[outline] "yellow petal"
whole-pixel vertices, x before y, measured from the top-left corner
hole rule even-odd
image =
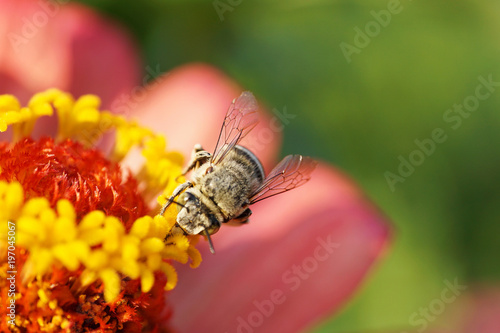
[[[67,128],[68,124],[68,116],[72,109],[74,105],[74,99],[70,94],[66,93],[62,93],[54,99],[53,104],[56,110],[58,116],[59,124],[59,128]]]
[[[35,105],[31,107],[30,108],[34,118],[37,119],[34,117],[45,116],[50,116],[53,114],[53,110],[52,106],[48,103],[43,103]]]
[[[124,235],[125,231],[124,227],[118,219],[118,218],[111,216],[107,216],[104,222],[104,228],[106,236],[103,242],[103,249],[109,252],[117,251],[120,247],[121,241],[121,237]]]
[[[153,223],[153,218],[149,216],[144,216],[139,218],[134,222],[130,231],[130,234],[135,236],[141,239],[145,238],[149,231],[152,223]]]
[[[53,227],[56,221],[57,217],[57,216],[54,210],[53,210],[49,207],[47,207],[47,208],[41,211],[39,216],[40,222],[43,226],[45,226],[48,230],[53,229],[50,227]]]
[[[34,265],[35,274],[39,274],[43,275],[44,274],[48,271],[52,264],[54,259],[52,254],[51,251],[47,250],[48,249],[41,248],[35,253],[31,253],[29,258],[33,261]]]
[[[0,220],[12,220],[17,218],[20,212],[19,211],[23,203],[24,199],[24,194],[22,186],[17,182],[8,183],[1,180],[0,189],[0,204],[2,208],[0,211]]]
[[[34,198],[30,199],[27,203],[26,202],[22,209],[22,215],[33,216],[37,216],[44,210],[50,206],[48,201],[46,198],[42,197],[37,197],[39,198]]]
[[[187,251],[188,254],[191,259],[190,267],[192,268],[196,268],[201,264],[202,258],[200,252],[194,246],[190,246]]]
[[[31,235],[26,233],[18,232],[16,236],[16,244],[17,246],[21,246],[29,249],[30,245],[36,244],[37,243],[37,239],[35,235]]]
[[[178,277],[176,271],[173,266],[167,263],[163,262],[161,268],[161,269],[165,274],[167,278],[167,282],[164,288],[168,291],[168,290],[172,290],[176,285],[178,280]]]
[[[143,270],[141,274],[141,288],[142,292],[146,293],[150,291],[154,284],[155,278],[154,280],[154,275],[153,271],[146,269],[147,270]]]
[[[28,216],[23,216],[21,217],[20,217],[16,224],[18,233],[23,233],[33,235],[39,235],[41,227],[39,222],[36,218]]]
[[[117,267],[120,271],[120,272],[129,277],[132,279],[135,279],[139,277],[141,272],[140,266],[137,262],[133,261],[123,261],[122,264]]]
[[[150,270],[155,271],[159,269],[162,262],[162,257],[159,253],[155,253],[147,256],[146,262],[147,266]]]
[[[67,217],[58,217],[54,223],[53,228],[52,238],[54,243],[64,242],[68,242],[76,238],[77,234],[77,230],[75,220],[71,219]]]
[[[173,244],[183,251],[187,251],[187,250],[189,246],[190,245],[189,240],[185,235],[181,234],[175,234],[177,235],[169,236],[166,240],[166,244],[169,245]]]
[[[109,263],[109,256],[107,252],[101,249],[98,249],[91,251],[89,255],[85,258],[86,257],[81,258],[87,268],[95,270],[99,270],[107,267]]]
[[[97,229],[93,230],[89,230],[85,231],[79,233],[79,239],[80,239],[85,242],[90,246],[94,246],[102,243],[106,237],[106,233],[105,230],[101,229]]]
[[[59,217],[65,217],[69,219],[74,220],[76,219],[76,213],[74,208],[70,201],[65,199],[62,199],[57,201],[56,207]]]
[[[126,236],[128,237],[124,237],[123,241],[122,252],[122,256],[124,261],[134,261],[139,257],[140,251],[139,249],[140,241],[137,237],[131,236]]]
[[[95,109],[87,108],[89,109],[83,109],[77,114],[76,119],[75,119],[77,123],[96,123],[99,121],[100,115],[99,111]]]
[[[102,279],[104,286],[104,298],[106,302],[110,302],[117,298],[121,290],[121,280],[118,274],[114,269],[109,268],[100,271],[98,276]]]
[[[161,251],[165,246],[165,244],[162,239],[158,238],[149,238],[145,240],[140,244],[141,248],[141,253],[146,256],[152,253],[157,253]]]
[[[107,229],[106,233],[107,235],[103,241],[103,249],[109,253],[112,253],[118,250],[120,246],[120,240],[119,236],[115,233],[110,232]]]
[[[82,240],[76,240],[69,243],[68,246],[69,251],[71,251],[74,255],[76,257],[80,260],[89,256],[91,250],[89,244]]]
[[[68,270],[73,271],[77,269],[79,267],[80,263],[78,259],[68,245],[69,244],[58,244],[52,248],[52,252],[55,258],[59,260]]]
[[[81,231],[92,230],[98,228],[102,226],[106,217],[103,211],[95,210],[85,215],[82,219],[78,226],[79,230]]]
[[[125,233],[125,229],[123,225],[120,220],[116,217],[112,216],[107,216],[104,222],[104,226],[110,230],[114,230],[112,231],[115,232],[120,235],[122,235]]]
[[[82,96],[78,98],[74,105],[74,111],[77,112],[88,109],[97,109],[99,108],[101,104],[101,100],[98,96],[94,95],[87,94]]]
[[[85,269],[80,275],[80,281],[82,286],[84,287],[89,285],[95,281],[97,280],[98,276],[96,272],[88,269]]]
[[[12,95],[6,94],[4,95],[0,95],[0,112],[11,111],[16,111],[20,109],[20,104],[16,97]]]
[[[156,215],[153,220],[153,226],[150,231],[149,236],[161,238],[163,239],[170,231],[175,224],[176,223],[175,218],[171,219],[167,219],[166,217],[160,215]]]
[[[180,249],[174,245],[167,245],[162,251],[161,253],[164,259],[165,258],[172,259],[184,264],[188,261],[189,257],[186,251],[184,251]]]

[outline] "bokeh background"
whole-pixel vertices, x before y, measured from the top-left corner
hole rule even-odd
[[[395,237],[390,253],[376,268],[343,311],[315,328],[314,332],[345,332],[398,330],[409,327],[410,315],[441,295],[445,280],[459,282],[470,287],[499,284],[500,276],[498,257],[500,250],[500,181],[498,148],[500,140],[500,86],[495,88],[455,129],[443,117],[448,109],[474,95],[481,76],[500,83],[500,5],[498,1],[457,0],[453,1],[419,0],[384,1],[338,0],[171,1],[167,0],[81,0],[86,4],[119,23],[135,38],[145,67],[159,68],[163,73],[186,62],[201,61],[215,65],[253,92],[270,109],[286,110],[296,116],[285,128],[283,155],[291,153],[307,154],[332,163],[349,173],[394,223]],[[404,181],[389,185],[385,173],[397,174],[400,161],[419,149],[414,140],[427,140],[435,128],[441,128],[447,136]],[[389,9],[398,8],[388,22],[371,31],[367,45],[356,44],[357,29],[364,31],[375,19],[374,13]],[[347,57],[341,46],[347,44],[358,49]]]
[[[387,10],[393,1],[320,0],[220,1],[219,14],[212,1],[177,1],[157,0],[135,1],[89,0],[84,2],[119,22],[131,32],[140,48],[144,64],[166,71],[186,62],[203,61],[219,67],[251,91],[270,108],[285,109],[296,116],[285,128],[284,154],[301,152],[330,162],[347,172],[364,188],[368,196],[388,215],[395,225],[395,240],[389,255],[375,270],[355,297],[341,313],[318,327],[315,332],[373,331],[408,327],[410,315],[440,295],[446,279],[472,286],[498,283],[500,276],[498,257],[500,250],[500,175],[499,171],[500,115],[500,88],[485,100],[455,130],[442,118],[446,111],[475,93],[479,75],[500,82],[500,3],[495,1],[457,0],[453,1],[417,0],[401,0],[389,23],[371,37],[368,45],[346,57],[340,43],[355,45],[356,27],[364,31],[368,23],[375,20],[371,11]],[[385,176],[386,172],[398,173],[400,155],[407,159],[417,147],[414,141],[428,139],[435,128],[442,128],[448,137],[402,182],[397,182],[392,191]]]

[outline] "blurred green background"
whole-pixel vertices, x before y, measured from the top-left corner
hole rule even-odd
[[[349,173],[394,222],[396,237],[390,253],[377,267],[353,300],[340,313],[317,327],[314,332],[351,332],[409,328],[409,316],[439,296],[444,287],[443,281],[457,279],[462,284],[496,284],[500,279],[498,256],[500,252],[500,181],[498,144],[500,140],[500,89],[493,91],[455,130],[443,117],[448,109],[474,95],[481,76],[500,82],[500,3],[496,1],[458,0],[452,1],[421,0],[381,1],[273,0],[261,1],[223,0],[218,2],[224,12],[218,14],[213,1],[121,0],[88,0],[83,2],[120,22],[131,32],[140,47],[145,66],[159,66],[164,73],[178,65],[193,61],[208,62],[222,69],[265,102],[270,109],[274,108],[298,115],[285,128],[284,154],[301,152],[328,161]],[[392,190],[386,179],[386,171],[397,175],[401,156],[405,159],[418,148],[414,141],[428,139],[435,128],[442,128],[448,137],[402,182],[397,182]],[[389,24],[377,25],[373,13],[389,9],[394,9]],[[363,44],[355,29],[371,28],[368,46]],[[362,46],[347,58],[341,48],[341,43]]]

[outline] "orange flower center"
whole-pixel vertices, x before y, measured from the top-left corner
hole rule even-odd
[[[157,216],[145,203],[159,194],[158,203],[162,204],[177,185],[176,180],[182,171],[183,158],[180,153],[166,150],[166,139],[135,122],[99,109],[100,99],[93,95],[85,95],[75,99],[69,94],[52,88],[32,97],[24,108],[13,95],[0,95],[0,132],[12,129],[13,142],[0,142],[0,208],[0,251],[0,298],[15,304],[15,322],[8,320],[6,307],[0,308],[0,331],[22,332],[27,331],[90,331],[115,332],[168,331],[168,322],[171,312],[166,300],[166,291],[173,289],[178,279],[172,260],[195,267],[201,263],[201,255],[195,247],[198,237],[186,235],[176,225],[176,208]],[[38,117],[57,116],[59,127],[56,139],[46,137],[36,140],[29,138]],[[135,177],[119,164],[131,149],[139,149],[145,162]],[[115,135],[114,145],[107,156],[91,146],[103,135],[113,130]],[[14,292],[5,276],[14,269],[16,276]],[[8,233],[15,233],[15,237],[7,238]]]
[[[7,142],[0,142],[0,180],[11,181],[17,181],[22,185],[27,199],[34,197],[46,197],[53,208],[58,200],[63,198],[73,202],[79,220],[86,213],[93,210],[103,210],[105,214],[118,217],[128,230],[136,219],[147,214],[148,209],[137,189],[137,182],[130,173],[125,179],[123,173],[118,163],[107,160],[98,150],[85,148],[79,143],[68,139],[60,143],[55,143],[53,139],[45,137],[37,141],[30,138],[23,139],[10,148]]]

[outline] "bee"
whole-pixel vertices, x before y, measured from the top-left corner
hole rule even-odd
[[[179,210],[176,220],[178,226],[187,234],[191,235],[204,234],[207,238],[211,252],[215,253],[210,236],[216,233],[222,224],[233,225],[239,225],[247,223],[252,213],[249,206],[259,201],[290,190],[302,185],[308,181],[316,163],[313,159],[299,155],[287,155],[266,177],[262,165],[258,158],[248,149],[238,144],[257,124],[257,113],[258,105],[252,93],[247,91],[234,100],[230,106],[224,119],[217,143],[213,155],[205,150],[198,144],[194,146],[191,158],[182,175],[193,171],[191,180],[179,185],[161,209],[161,216],[172,203],[179,205]]]

